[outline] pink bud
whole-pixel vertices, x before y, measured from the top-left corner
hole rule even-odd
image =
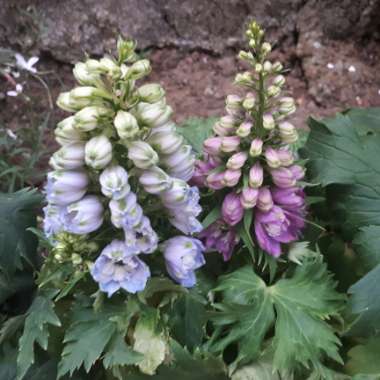
[[[255,165],[251,167],[249,174],[249,185],[254,188],[257,188],[261,186],[263,182],[263,170],[262,166],[258,163],[255,164]]]
[[[300,179],[304,178],[305,172],[304,168],[299,165],[294,165],[290,167],[289,168],[289,169],[292,173],[295,179],[298,180],[302,180]]]
[[[296,183],[296,179],[293,174],[292,171],[287,168],[283,167],[277,169],[271,170],[271,173],[273,181],[278,187],[282,188],[286,188],[294,186]]]
[[[219,190],[225,187],[223,180],[224,176],[224,172],[220,172],[218,173],[212,173],[207,176],[206,182],[209,188],[215,190]]]
[[[240,197],[235,193],[229,193],[224,199],[222,206],[222,215],[225,222],[230,225],[233,226],[239,223],[242,219],[244,214],[244,210],[242,206],[240,201]]]
[[[222,138],[220,137],[212,137],[207,139],[206,139],[203,144],[204,151],[209,154],[211,155],[215,155],[219,154],[222,142]]]
[[[280,148],[277,152],[279,158],[282,166],[288,166],[292,164],[294,160],[294,158],[293,153],[286,148]]]
[[[190,181],[191,184],[195,186],[200,187],[206,186],[206,178],[208,174],[211,170],[215,168],[216,167],[212,165],[208,162],[205,162],[200,160],[196,160],[195,162],[193,175]]]
[[[252,140],[249,153],[250,153],[250,156],[255,157],[260,156],[262,152],[263,142],[261,139],[257,138],[253,139],[255,140]]]
[[[221,117],[219,121],[214,125],[213,129],[216,134],[220,136],[227,136],[233,133],[235,129],[235,126],[236,120],[233,116],[229,115],[228,115]]]
[[[252,122],[246,121],[241,124],[240,125],[236,131],[236,134],[240,137],[247,137],[250,133],[253,126]]]
[[[224,136],[226,137],[222,137],[221,151],[228,153],[228,152],[232,152],[237,150],[240,144],[240,137],[236,136]]]
[[[254,188],[249,187],[245,187],[242,191],[240,198],[241,203],[244,208],[247,209],[255,207],[257,200],[259,192],[259,190]]]
[[[269,167],[274,168],[278,168],[281,164],[280,158],[279,157],[276,151],[272,148],[267,148],[265,152],[265,155],[266,161]]]
[[[237,185],[241,176],[241,170],[231,170],[229,169],[224,172],[223,183],[228,187],[232,187],[236,185]]]
[[[240,152],[233,154],[228,160],[226,166],[229,169],[235,170],[239,169],[244,166],[245,163],[248,157],[248,154],[245,152]]]
[[[257,202],[257,206],[260,210],[265,212],[270,210],[273,206],[273,201],[272,196],[270,191],[267,187],[263,187],[259,189],[259,192]]]

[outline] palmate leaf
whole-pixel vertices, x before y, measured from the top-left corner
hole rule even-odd
[[[212,132],[212,128],[217,119],[213,117],[208,118],[189,118],[177,129],[180,134],[190,143],[193,148],[198,154],[202,154],[202,148],[204,140],[211,136]]]
[[[355,236],[353,243],[356,253],[359,255],[365,269],[369,270],[373,269],[376,265],[380,264],[380,226],[368,226],[360,229],[360,230]]]
[[[221,334],[217,337],[213,336],[214,342],[210,349],[216,352],[222,351],[228,344],[235,342],[238,346],[238,361],[248,362],[256,359],[261,347],[262,341],[272,325],[276,325],[273,342],[274,354],[274,367],[279,370],[289,370],[301,366],[307,366],[316,367],[325,355],[335,361],[342,362],[337,351],[340,343],[333,330],[326,321],[329,317],[337,315],[343,304],[344,297],[339,294],[334,290],[335,285],[320,255],[308,259],[302,265],[297,267],[291,277],[282,279],[271,286],[267,286],[248,266],[222,277],[216,292],[222,292],[222,302],[216,305],[220,312],[212,318]]]
[[[16,269],[21,267],[22,258],[34,267],[38,267],[38,258],[36,250],[38,242],[37,238],[34,234],[27,230],[30,227],[36,227],[36,210],[40,203],[42,198],[36,191],[25,189],[12,194],[0,194],[0,268],[5,275],[10,276],[16,271]]]
[[[61,323],[54,310],[54,305],[49,296],[40,294],[36,297],[29,309],[26,316],[23,334],[19,341],[19,351],[17,359],[17,379],[22,379],[25,375],[30,366],[34,363],[34,346],[37,342],[45,351],[48,345],[49,331],[49,325],[56,326],[61,326]]]

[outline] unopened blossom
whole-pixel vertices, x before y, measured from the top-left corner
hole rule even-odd
[[[223,138],[222,136],[222,141],[220,149],[223,152],[233,152],[237,150],[240,144],[240,137],[238,136],[224,136]]]
[[[286,188],[295,186],[297,180],[290,168],[281,167],[281,168],[271,170],[271,173],[274,184],[281,188]]]
[[[219,190],[225,187],[224,180],[224,172],[212,172],[207,176],[206,181],[206,182],[209,188],[213,190]]]
[[[138,168],[143,169],[147,169],[157,164],[159,160],[158,154],[154,150],[149,144],[140,140],[136,140],[128,144],[128,157],[134,164]]]
[[[142,86],[138,88],[137,92],[140,98],[143,102],[150,103],[155,103],[161,100],[165,95],[165,91],[162,87],[161,85],[154,83],[150,83],[148,84],[142,85]]]
[[[121,110],[119,110],[116,115],[113,122],[118,134],[121,139],[131,139],[138,135],[139,129],[138,123],[135,117],[131,113]]]
[[[196,282],[195,270],[198,269],[205,264],[205,260],[203,254],[205,248],[202,243],[198,239],[181,236],[177,236],[167,240],[164,244],[164,255],[166,262],[166,267],[169,274],[173,279],[185,287],[193,287]]]
[[[161,100],[155,103],[146,103],[142,102],[138,104],[137,109],[137,117],[143,125],[151,126],[149,127],[158,126],[164,124],[169,120],[173,112],[172,108],[166,104],[163,100]]]
[[[242,204],[241,204],[239,195],[235,193],[230,193],[223,199],[222,210],[222,215],[223,219],[228,225],[233,226],[239,223],[242,219],[244,214],[244,210]]]
[[[225,166],[229,169],[233,170],[237,170],[244,166],[244,165],[248,158],[248,156],[247,152],[240,152],[233,154],[228,160]]]
[[[262,152],[263,142],[260,138],[256,138],[252,140],[249,152],[249,155],[252,157],[256,157],[260,156]]]
[[[261,186],[263,182],[263,167],[258,163],[256,163],[256,164],[252,166],[249,172],[249,185],[254,188],[257,188]]]
[[[100,106],[88,106],[82,109],[74,115],[74,119],[76,124],[76,128],[81,131],[86,131],[84,132],[90,131],[96,128],[101,125],[102,118],[110,117],[112,114],[112,110],[104,106],[98,105]]]
[[[101,192],[107,197],[113,199],[118,200],[124,197],[128,194],[130,190],[130,186],[128,183],[128,174],[126,170],[122,166],[118,165],[111,165],[104,169],[100,175],[99,180],[101,187]]]
[[[249,136],[250,133],[253,126],[252,122],[244,121],[246,122],[241,123],[239,127],[238,127],[236,131],[236,135],[242,138]]]
[[[235,129],[235,126],[237,121],[235,117],[231,115],[225,115],[227,116],[223,116],[214,126],[213,129],[216,134],[220,136],[227,136],[233,133]]]
[[[263,187],[258,190],[257,204],[257,208],[262,211],[269,211],[273,206],[274,205],[270,189],[267,187]]]
[[[69,170],[81,168],[85,162],[85,144],[81,142],[77,142],[66,145],[61,148],[55,153],[54,153],[49,162],[49,163],[55,170],[61,169],[65,169]]]
[[[278,168],[281,164],[280,158],[277,152],[277,151],[270,147],[265,150],[265,158],[267,163],[270,168]]]
[[[80,132],[76,127],[74,116],[69,116],[71,117],[66,118],[57,124],[57,126],[54,132],[56,140],[62,146],[77,142],[81,142],[85,141],[85,137],[84,133]]]
[[[223,182],[226,187],[232,187],[236,186],[240,179],[242,173],[240,169],[236,170],[228,169],[223,173]]]
[[[248,186],[244,187],[241,193],[240,197],[240,201],[243,207],[243,208],[248,209],[255,207],[257,202],[259,191],[257,188],[252,188]]]
[[[150,143],[154,150],[160,153],[167,154],[171,154],[177,151],[183,144],[183,137],[178,134],[179,133],[173,132],[159,131],[155,131],[148,137],[147,142]]]
[[[215,169],[217,167],[218,163],[210,158],[208,158],[207,161],[198,160],[197,159],[195,163],[195,167],[193,175],[191,179],[191,184],[192,184],[199,187],[204,187],[208,184],[206,184],[206,179],[211,170]]]
[[[146,192],[153,194],[158,194],[168,189],[172,184],[172,179],[163,170],[156,166],[149,169],[144,171],[139,178],[140,183],[144,188]]]
[[[102,169],[106,167],[110,163],[112,159],[112,145],[108,138],[104,135],[100,135],[90,139],[86,144],[85,149],[85,161],[87,165],[95,169]]]
[[[220,137],[213,137],[205,140],[203,144],[203,148],[204,152],[210,155],[216,155],[220,153],[221,152],[222,138]]]

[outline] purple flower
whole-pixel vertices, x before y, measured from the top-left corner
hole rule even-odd
[[[252,208],[256,206],[259,190],[248,186],[243,188],[240,196],[240,200],[243,207],[246,209]]]
[[[184,236],[177,236],[168,240],[163,244],[164,252],[164,257],[166,261],[166,267],[169,274],[173,279],[185,287],[193,287],[196,283],[195,270],[199,268],[205,264],[205,260],[203,255],[204,247],[202,243],[197,239]]]
[[[225,187],[224,182],[224,172],[213,172],[208,175],[206,179],[206,182],[209,188],[213,190],[219,190]]]
[[[226,169],[228,170],[224,171],[223,182],[227,187],[232,187],[236,186],[239,181],[240,178],[242,173],[240,169],[238,170]]]
[[[111,221],[115,227],[120,228],[131,228],[135,227],[140,224],[143,214],[141,206],[137,202],[137,198],[135,194],[130,191],[123,199],[117,200],[111,200],[109,205],[111,212]]]
[[[65,231],[76,234],[86,234],[96,230],[103,224],[103,207],[98,197],[90,195],[87,195],[79,201],[71,204],[64,209],[61,215]]]
[[[273,201],[272,197],[271,192],[268,187],[261,187],[258,192],[257,207],[262,211],[269,211],[273,206]]]
[[[135,248],[126,246],[124,242],[117,240],[113,240],[109,245],[105,247],[100,255],[95,262],[91,272],[92,276],[99,284],[101,291],[106,292],[110,298],[115,292],[121,288],[130,293],[135,293],[143,290],[150,275],[150,271],[147,265],[137,257]]]
[[[140,225],[137,226],[135,230],[135,244],[138,251],[146,254],[154,252],[157,248],[158,244],[158,237],[156,233],[151,226],[149,218],[143,215]]]
[[[211,155],[218,155],[220,152],[221,147],[222,143],[222,138],[220,137],[211,137],[207,139],[206,139],[203,144],[203,151]]]
[[[242,205],[240,200],[240,196],[233,192],[227,195],[224,199],[222,206],[222,215],[225,222],[231,226],[234,226],[242,220],[244,213],[244,209]]]
[[[303,209],[305,202],[305,193],[301,188],[297,187],[290,188],[285,188],[287,189],[279,188],[272,188],[272,196],[275,203],[283,208],[294,210],[295,209]]]
[[[290,168],[280,167],[281,168],[271,170],[272,179],[276,186],[280,187],[281,188],[287,188],[295,186],[296,182],[296,179]]]
[[[301,227],[298,220],[294,218],[292,214],[286,213],[280,206],[273,206],[268,212],[258,211],[256,212],[254,224],[255,232],[258,243],[261,248],[268,253],[276,257],[281,256],[281,243],[288,243],[298,239]]]
[[[43,227],[45,235],[49,237],[63,230],[62,211],[65,208],[62,206],[58,206],[53,204],[49,204],[43,208],[44,216],[43,223]]]
[[[122,167],[118,165],[113,165],[106,168],[101,174],[99,178],[99,181],[101,185],[101,190],[104,195],[110,198],[117,200],[125,197],[130,190],[130,187],[128,183],[128,174],[126,170]]]
[[[239,238],[234,229],[226,225],[222,220],[218,220],[209,226],[199,234],[199,237],[203,242],[207,250],[215,250],[223,255],[224,261],[228,261],[231,257],[235,247],[239,243]]]

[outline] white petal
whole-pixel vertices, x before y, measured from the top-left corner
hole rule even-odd
[[[27,67],[27,63],[25,59],[21,54],[17,53],[15,55],[16,60],[16,64],[20,67],[24,69]]]

